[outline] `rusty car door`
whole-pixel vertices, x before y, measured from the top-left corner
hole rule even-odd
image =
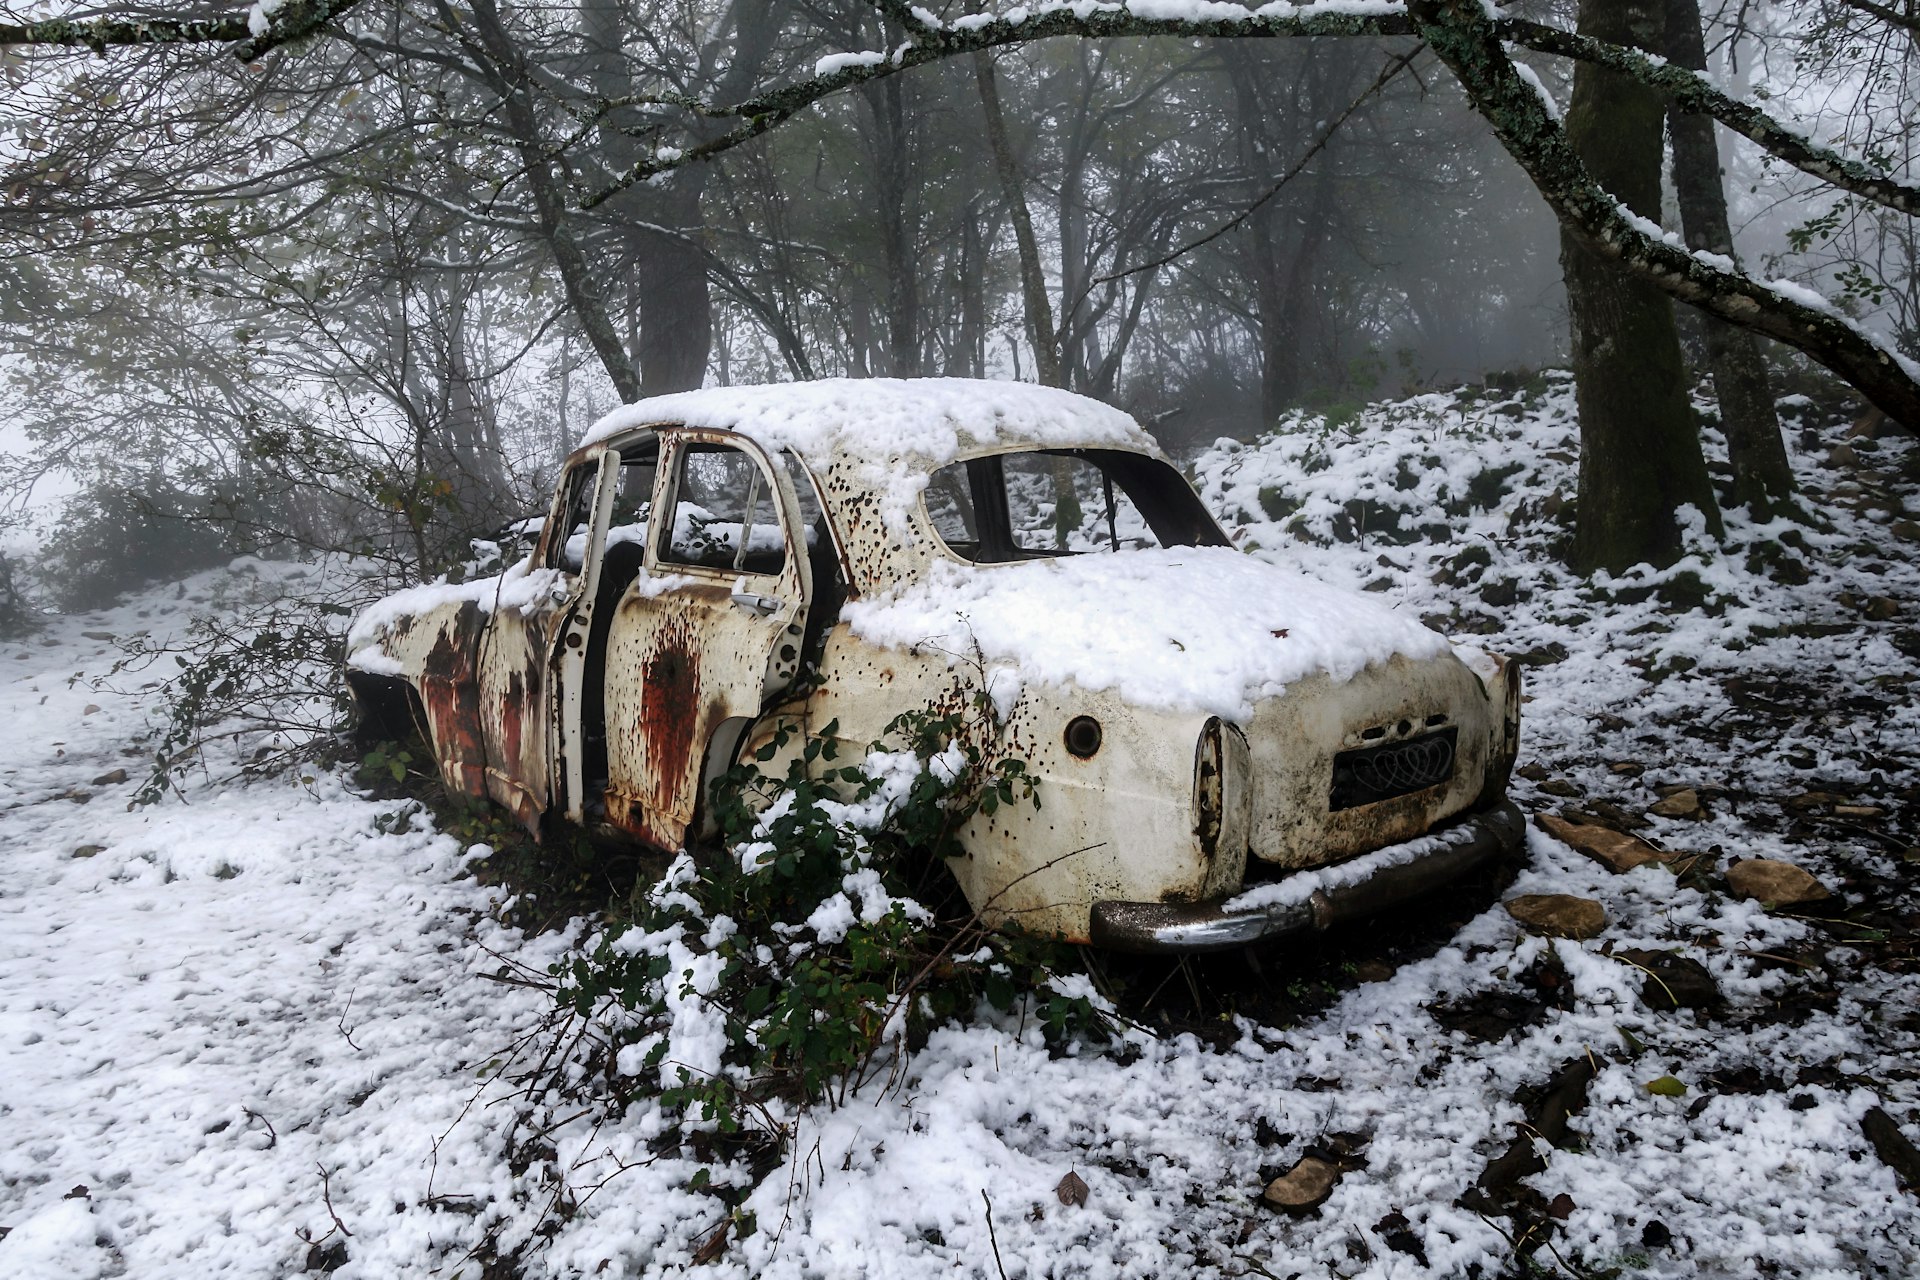
[[[731,742],[797,674],[812,580],[793,480],[758,445],[731,432],[666,430],[643,573],[621,598],[606,644],[604,701],[608,777],[605,795],[606,820],[661,848],[683,846],[701,801],[712,747],[717,768],[731,764]]]
[[[479,639],[476,663],[488,792],[529,829],[537,832],[540,819],[555,799],[555,782],[562,779],[572,737],[565,712],[571,704],[576,726],[580,665],[577,655],[583,649],[599,568],[599,550],[613,493],[605,478],[607,456],[603,451],[581,459],[563,476],[552,511],[533,554],[537,589],[521,603],[496,605]]]

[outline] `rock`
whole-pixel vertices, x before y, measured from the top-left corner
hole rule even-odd
[[[1877,408],[1870,408],[1859,417],[1847,433],[1848,439],[1880,439],[1886,434],[1891,421],[1885,412]]]
[[[1076,1171],[1071,1170],[1060,1180],[1055,1189],[1057,1199],[1065,1206],[1080,1207],[1086,1204],[1089,1194],[1088,1186]]]
[[[1582,793],[1580,788],[1574,784],[1564,779],[1550,779],[1539,784],[1539,789],[1546,794],[1562,798],[1572,798],[1579,797]]]
[[[71,856],[76,859],[90,858],[104,851],[106,846],[98,844],[87,844],[75,848]]]
[[[1607,919],[1604,907],[1598,901],[1565,894],[1521,895],[1504,903],[1508,914],[1529,932],[1542,936],[1584,940],[1597,936],[1605,927]]]
[[[1904,1184],[1913,1189],[1920,1189],[1920,1150],[1907,1140],[1889,1114],[1880,1107],[1876,1106],[1868,1109],[1863,1118],[1862,1127],[1863,1133],[1883,1163],[1894,1170]]]
[[[1365,983],[1388,981],[1396,971],[1395,965],[1377,959],[1366,959],[1356,963],[1353,976],[1357,981]]]
[[[1697,791],[1692,788],[1684,788],[1653,804],[1647,811],[1656,816],[1695,821],[1704,819],[1707,815]]]
[[[1551,776],[1545,767],[1537,763],[1530,763],[1517,767],[1515,773],[1519,776],[1533,782],[1543,782]]]
[[[1639,762],[1629,761],[1612,762],[1608,767],[1610,771],[1616,774],[1632,777],[1638,777],[1645,771],[1645,765]]]
[[[1889,527],[1889,532],[1894,536],[1904,541],[1915,542],[1920,540],[1920,524],[1910,520],[1896,520]]]
[[[1570,821],[1605,827],[1619,832],[1634,832],[1648,828],[1653,824],[1643,815],[1631,813],[1610,802],[1600,799],[1589,799],[1579,811],[1564,808],[1560,815]]]
[[[1861,611],[1867,619],[1875,621],[1889,621],[1899,616],[1901,610],[1899,604],[1890,597],[1876,596],[1869,599]]]
[[[1262,1198],[1266,1204],[1292,1214],[1303,1215],[1313,1212],[1328,1199],[1339,1178],[1339,1169],[1334,1163],[1310,1156],[1302,1159],[1288,1172],[1272,1180],[1265,1188]]]
[[[1726,873],[1727,883],[1735,896],[1775,906],[1788,906],[1820,901],[1830,898],[1829,891],[1810,873],[1791,863],[1769,859],[1751,859],[1731,864]]]
[[[92,779],[92,786],[105,786],[125,783],[129,776],[127,770],[123,768],[117,768]]]
[[[1545,832],[1617,873],[1623,873],[1646,863],[1665,863],[1675,860],[1679,855],[1657,849],[1638,837],[1596,825],[1571,823],[1548,814],[1537,814],[1534,822]]]
[[[1616,952],[1614,957],[1643,971],[1645,976],[1641,991],[1641,1000],[1652,1010],[1669,1010],[1678,1008],[1713,1009],[1721,1003],[1722,997],[1711,975],[1699,961],[1673,953],[1629,949]]]

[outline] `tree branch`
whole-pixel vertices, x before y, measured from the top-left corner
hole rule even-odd
[[[1666,94],[1682,112],[1709,116],[1791,166],[1853,194],[1907,214],[1920,214],[1920,185],[1899,180],[1819,144],[1790,129],[1762,109],[1726,95],[1698,73],[1668,61],[1655,59],[1638,50],[1526,20],[1502,19],[1493,24],[1498,37],[1535,51],[1584,61],[1626,74]]]
[[[1410,0],[1409,8],[1429,46],[1462,83],[1472,103],[1558,216],[1564,228],[1587,248],[1668,294],[1750,331],[1778,339],[1802,351],[1853,385],[1898,423],[1920,431],[1920,368],[1886,348],[1817,298],[1803,299],[1739,273],[1725,257],[1689,251],[1663,239],[1660,228],[1632,215],[1595,182],[1532,83],[1521,76],[1503,48],[1498,28],[1478,0]]]
[[[215,18],[193,19],[146,18],[128,19],[103,18],[87,20],[53,19],[21,24],[0,24],[0,46],[27,45],[87,48],[102,54],[110,47],[167,44],[232,43],[234,55],[244,62],[252,61],[279,46],[314,34],[352,9],[360,0],[289,0],[281,7],[258,21],[251,10]]]

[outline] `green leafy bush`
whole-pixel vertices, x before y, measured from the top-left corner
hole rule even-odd
[[[681,854],[629,922],[611,926],[556,971],[563,1007],[609,1031],[619,1090],[658,1094],[684,1127],[733,1134],[748,1126],[783,1142],[779,1106],[839,1101],[884,1070],[896,1070],[936,1024],[990,1007],[1035,1017],[1064,1052],[1106,1034],[1086,981],[1054,976],[1068,950],[1056,943],[993,931],[965,906],[941,861],[972,814],[1041,800],[1023,763],[999,753],[989,705],[980,697],[965,714],[910,713],[899,717],[858,762],[842,762],[833,724],[797,745],[790,728],[714,785],[725,851],[702,858]],[[760,770],[785,755],[790,761],[781,777]]]

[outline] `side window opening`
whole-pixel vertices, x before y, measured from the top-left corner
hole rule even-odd
[[[661,523],[658,555],[662,563],[760,575],[778,574],[785,566],[786,544],[777,498],[764,471],[750,455],[726,445],[692,444],[682,450],[671,519]]]
[[[558,527],[551,531],[544,561],[545,566],[576,574],[583,568],[585,549],[592,518],[598,459],[574,466],[564,481],[566,495]]]
[[[934,529],[951,552],[963,559],[984,563],[1163,547],[1226,544],[1226,538],[1179,472],[1160,460],[1120,450],[1022,450],[954,463],[935,472],[923,498]]]
[[[620,474],[606,541],[609,554],[615,546],[630,543],[644,546],[649,524],[659,452],[657,440],[622,451],[620,458]]]

